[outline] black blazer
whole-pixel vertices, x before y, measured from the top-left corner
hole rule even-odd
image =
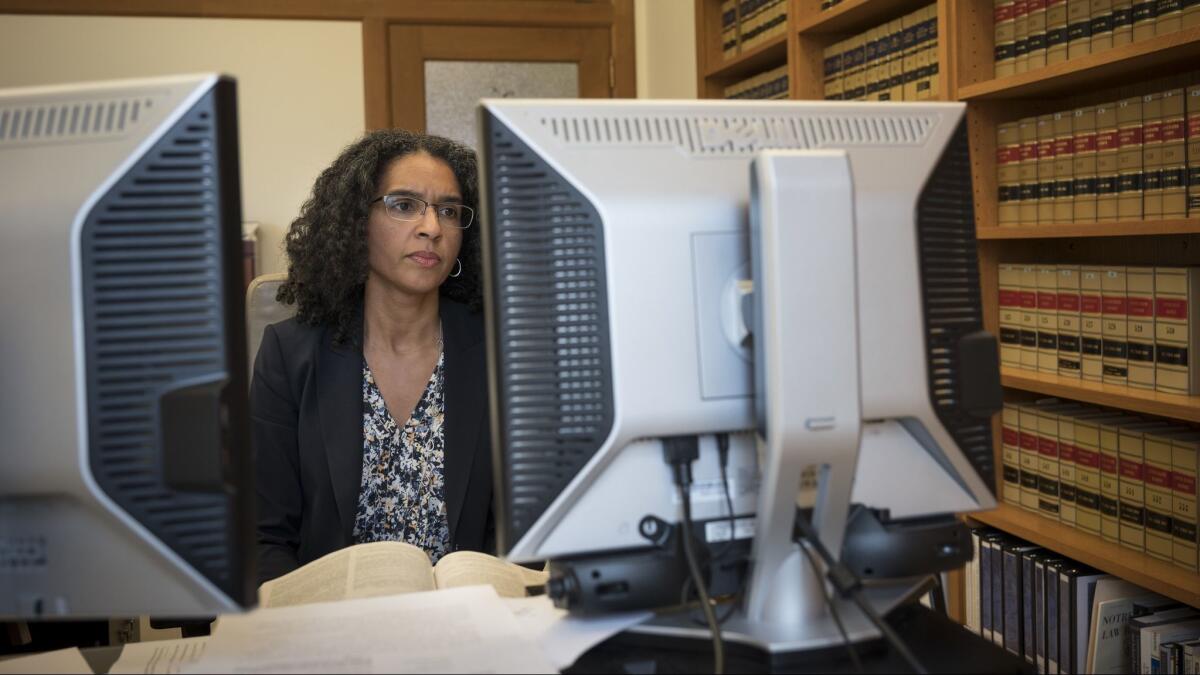
[[[306,326],[293,319],[267,326],[255,363],[250,399],[256,459],[258,516],[257,527],[259,582],[270,580],[333,551],[351,545],[362,474],[362,327],[344,346],[333,346],[331,328]],[[445,494],[452,548],[490,552],[494,545],[492,506],[492,463],[489,431],[483,320],[461,304],[443,298],[439,302],[444,344],[445,412]]]

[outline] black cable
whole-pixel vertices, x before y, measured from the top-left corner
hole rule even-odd
[[[825,586],[822,575],[816,561],[808,547],[801,544],[800,548],[804,553],[822,589],[822,593],[832,616],[841,635],[845,646],[854,668],[857,673],[863,673],[864,671],[862,663],[853,644],[848,635],[833,600]]]
[[[926,675],[927,672],[901,639],[870,605],[862,595],[862,583],[853,572],[833,559],[808,520],[802,517],[796,517],[796,523],[801,528],[804,537],[812,544],[829,570],[827,576],[842,597],[852,600],[881,633],[891,646],[908,664],[918,675]]]

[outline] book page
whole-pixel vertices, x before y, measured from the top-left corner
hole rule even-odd
[[[537,571],[507,562],[486,554],[469,551],[459,551],[444,556],[435,568],[434,573],[437,588],[443,589],[448,588],[490,584],[501,597],[520,598],[526,596],[526,586],[541,586],[547,582],[548,575],[547,571]]]
[[[125,644],[118,659],[108,672],[112,675],[139,674],[162,674],[173,675],[180,672],[184,665],[200,661],[210,636],[132,643]]]
[[[263,607],[277,607],[426,590],[434,589],[429,559],[421,549],[402,542],[374,542],[353,546],[331,553],[288,574],[263,584],[259,590],[259,604]]]
[[[92,670],[77,647],[63,649],[24,656],[0,659],[0,673],[13,673],[32,674],[49,673],[72,674],[92,674]]]

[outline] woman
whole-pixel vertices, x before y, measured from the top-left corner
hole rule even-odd
[[[372,132],[347,149],[321,174],[286,238],[290,274],[277,299],[297,306],[295,318],[267,327],[255,364],[251,401],[257,456],[259,579],[264,582],[347,545],[380,540],[406,541],[424,549],[434,561],[453,549],[489,550],[492,538],[492,483],[481,306],[475,157],[471,150],[447,139],[395,130]]]

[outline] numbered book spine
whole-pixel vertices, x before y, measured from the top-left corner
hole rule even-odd
[[[1057,338],[1058,330],[1057,307],[1057,268],[1052,265],[1039,265],[1037,269],[1037,328],[1038,336],[1037,371],[1054,375],[1058,370],[1058,353]]]
[[[1143,96],[1143,187],[1144,191],[1143,208],[1143,218],[1148,220],[1161,219],[1163,214],[1162,187],[1162,136],[1163,124],[1162,93],[1155,93]]]
[[[842,66],[842,58],[840,43],[835,43],[824,49],[824,99],[829,100],[841,100],[841,83],[840,79]]]
[[[994,36],[995,54],[994,77],[999,78],[1014,74],[1015,70],[1016,47],[1015,40],[1015,0],[994,0]]]
[[[1047,65],[1067,60],[1068,50],[1067,23],[1067,0],[1048,0],[1046,4],[1047,43]]]
[[[1028,68],[1029,29],[1028,14],[1029,0],[1014,0],[1015,58],[1014,69],[1017,74],[1027,72]]]
[[[939,38],[937,4],[930,4],[926,10],[926,21],[928,25],[929,38],[926,49],[927,61],[925,68],[925,75],[929,85],[927,98],[934,101],[939,97],[942,90],[942,75],[939,54],[940,36]],[[1044,56],[1044,31],[1042,37],[1042,50]]]
[[[1074,443],[1076,476],[1076,527],[1091,534],[1099,535],[1101,531],[1100,500],[1101,487],[1100,476],[1099,420],[1080,419],[1075,422],[1075,439]]]
[[[1118,101],[1117,111],[1118,135],[1118,219],[1124,221],[1142,219],[1143,188],[1142,170],[1143,152],[1142,98],[1135,96]]]
[[[904,79],[904,60],[903,43],[904,25],[902,19],[896,19],[888,24],[889,37],[888,78],[889,87],[888,100],[897,101],[903,101]]]
[[[1132,10],[1133,0],[1113,0],[1113,41],[1114,47],[1130,44],[1132,41],[1132,35],[1133,19]]]
[[[1020,267],[1021,337],[1021,367],[1027,370],[1036,371],[1038,363],[1038,338],[1037,333],[1038,321],[1037,298],[1037,267],[1033,265],[1024,265]]]
[[[1068,59],[1073,59],[1088,55],[1090,51],[1091,25],[1090,0],[1069,0],[1067,9],[1068,13]]]
[[[1200,383],[1197,379],[1197,369],[1191,367],[1191,361],[1197,347],[1197,332],[1191,309],[1200,291],[1200,277],[1197,273],[1198,268],[1170,267],[1157,267],[1155,275],[1155,308],[1156,320],[1155,389],[1161,392],[1188,395],[1200,393]]]
[[[1037,149],[1037,195],[1036,222],[1042,224],[1054,223],[1055,158],[1054,153],[1054,120],[1053,115],[1046,114],[1038,117],[1036,123]]]
[[[1037,513],[1039,500],[1038,453],[1039,426],[1036,406],[1029,404],[1021,404],[1018,408],[1020,455],[1020,503],[1023,509]]]
[[[1096,160],[1097,171],[1096,192],[1097,196],[1096,207],[1096,221],[1101,222],[1115,222],[1118,218],[1118,183],[1119,171],[1118,167],[1119,151],[1117,115],[1117,102],[1099,104],[1096,108],[1097,131],[1096,142],[1097,147]]]
[[[1197,484],[1200,478],[1197,449],[1200,445],[1200,441],[1195,440],[1175,439],[1172,444],[1172,503],[1173,562],[1177,565],[1193,571],[1198,571],[1197,542]]]
[[[1096,139],[1096,106],[1085,106],[1075,110],[1073,121],[1074,158],[1073,223],[1092,223],[1096,221],[1097,172],[1096,161],[1097,150]]]
[[[1157,0],[1134,0],[1132,9],[1133,19],[1133,41],[1141,41],[1153,38],[1156,34],[1157,6]]]
[[[1154,431],[1170,432],[1170,426],[1157,423],[1145,423],[1126,426],[1121,429],[1119,437],[1118,477],[1120,525],[1119,536],[1122,546],[1140,552],[1145,551],[1145,478],[1144,473],[1145,451],[1145,434]]]
[[[1073,113],[1068,111],[1053,113],[1054,125],[1054,162],[1055,184],[1053,207],[1053,223],[1070,223],[1073,219],[1074,163]]]
[[[1027,69],[1032,70],[1043,67],[1047,64],[1047,5],[1046,0],[1027,0],[1028,32]]]
[[[1124,267],[1105,267],[1102,280],[1103,383],[1123,386],[1128,385],[1127,281]]]
[[[1075,265],[1058,265],[1057,307],[1058,337],[1058,375],[1080,379],[1082,370],[1081,363],[1081,322],[1080,267]]]
[[[915,12],[902,17],[904,27],[903,40],[903,68],[904,74],[903,101],[916,101],[917,52],[920,47],[918,37],[921,21],[919,13]]]
[[[1116,422],[1100,424],[1100,526],[1100,533],[1103,539],[1112,543],[1119,543],[1120,499],[1118,466],[1119,458],[1119,438],[1120,424]]]
[[[879,28],[872,28],[865,33],[865,42],[864,51],[865,57],[864,68],[865,94],[866,100],[878,100],[878,94],[880,83],[878,79],[879,41]]]
[[[1171,483],[1172,461],[1172,434],[1162,433],[1147,433],[1144,442],[1145,461],[1144,466],[1146,518],[1145,531],[1145,550],[1150,556],[1167,561],[1172,561],[1173,548],[1171,522],[1172,518],[1172,496]]]
[[[1060,507],[1059,490],[1059,436],[1058,423],[1059,413],[1057,409],[1062,406],[1042,406],[1038,411],[1038,483],[1039,491],[1037,505],[1039,514],[1052,520],[1058,520]]]
[[[1187,118],[1186,141],[1187,181],[1187,218],[1200,218],[1200,85],[1194,85],[1187,88],[1186,104]],[[1200,18],[1200,0],[1196,0],[1196,15]]]
[[[1077,475],[1077,449],[1075,437],[1076,412],[1060,413],[1058,420],[1058,447],[1059,519],[1061,523],[1075,527],[1077,519],[1078,482]]]
[[[1082,266],[1080,275],[1081,295],[1080,307],[1082,379],[1095,382],[1103,381],[1103,285],[1104,269],[1100,267]]]
[[[1154,352],[1155,321],[1154,310],[1154,286],[1155,278],[1154,267],[1127,267],[1125,276],[1127,291],[1127,314],[1126,329],[1127,333],[1128,385],[1133,388],[1153,390],[1155,373]]]
[[[722,46],[723,56],[727,59],[731,58],[736,55],[738,50],[737,31],[737,4],[736,0],[728,0],[721,5],[722,28]]]
[[[1014,368],[1021,368],[1020,268],[1012,264],[999,264],[998,268],[1000,324],[1000,345],[1002,365]]]
[[[1162,98],[1161,161],[1162,218],[1167,219],[1184,219],[1187,215],[1187,190],[1186,95],[1185,89],[1180,88],[1165,91]]]
[[[1182,29],[1183,6],[1185,0],[1158,0],[1156,5],[1157,11],[1156,24],[1155,29],[1156,35],[1165,35],[1169,33],[1178,31]]]
[[[1091,53],[1096,53],[1113,48],[1113,4],[1112,0],[1090,0],[1090,13],[1091,17],[1090,24],[1091,31],[1090,46]]]
[[[1005,402],[1003,407],[1002,416],[1002,449],[1003,453],[1002,478],[1002,499],[1007,503],[1017,506],[1021,506],[1020,457],[1019,412],[1015,404]]]

